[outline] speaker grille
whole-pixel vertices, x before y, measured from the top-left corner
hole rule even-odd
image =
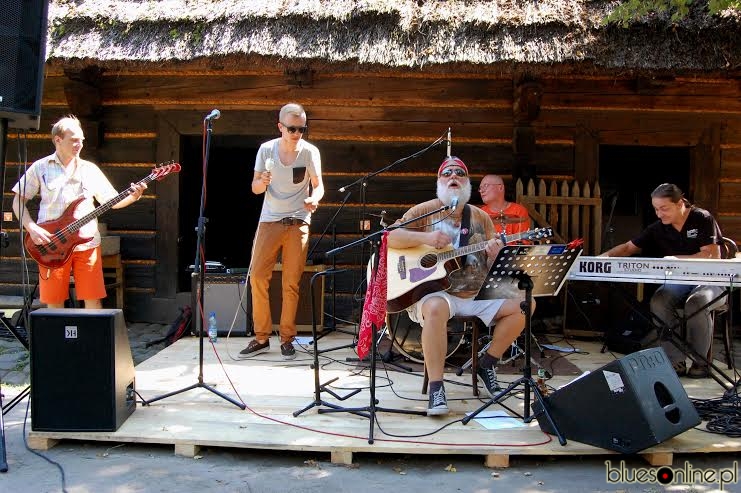
[[[43,66],[45,61],[45,46],[47,19],[47,0],[17,0],[12,2],[4,2],[2,16],[0,20],[0,118],[8,118],[10,122],[9,126],[16,128],[38,128],[38,115],[40,114]]]

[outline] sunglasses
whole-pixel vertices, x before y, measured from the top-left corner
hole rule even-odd
[[[501,184],[481,184],[479,187],[479,191],[482,191],[487,189],[490,187],[502,188],[504,186]]]
[[[308,130],[308,126],[303,126],[299,127],[295,126],[288,126],[284,124],[281,121],[281,125],[290,133],[293,134],[297,132],[297,131],[302,134],[306,132]]]
[[[447,178],[451,177],[454,174],[459,177],[463,177],[467,176],[466,171],[460,168],[453,169],[447,168],[441,172],[440,176]]]

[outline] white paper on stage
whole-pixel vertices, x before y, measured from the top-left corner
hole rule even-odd
[[[500,410],[484,410],[476,416],[473,420],[481,425],[486,429],[497,430],[523,427],[528,426],[519,419],[512,417],[504,411]],[[469,411],[466,415],[471,415]]]

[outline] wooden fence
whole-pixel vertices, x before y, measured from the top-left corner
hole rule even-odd
[[[593,187],[586,181],[582,186],[576,181],[568,182],[564,180],[559,184],[555,180],[548,184],[543,180],[538,181],[537,190],[534,181],[529,179],[526,190],[521,180],[517,180],[516,187],[516,201],[527,208],[531,217],[539,227],[551,227],[554,232],[554,242],[565,243],[581,237],[584,241],[583,255],[596,255],[601,253],[602,227],[602,202],[599,183],[595,183]]]

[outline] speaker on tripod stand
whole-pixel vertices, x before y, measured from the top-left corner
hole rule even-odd
[[[38,130],[41,102],[46,41],[48,0],[15,0],[11,2],[4,2],[2,10],[3,20],[0,24],[0,119],[7,119],[9,128]]]

